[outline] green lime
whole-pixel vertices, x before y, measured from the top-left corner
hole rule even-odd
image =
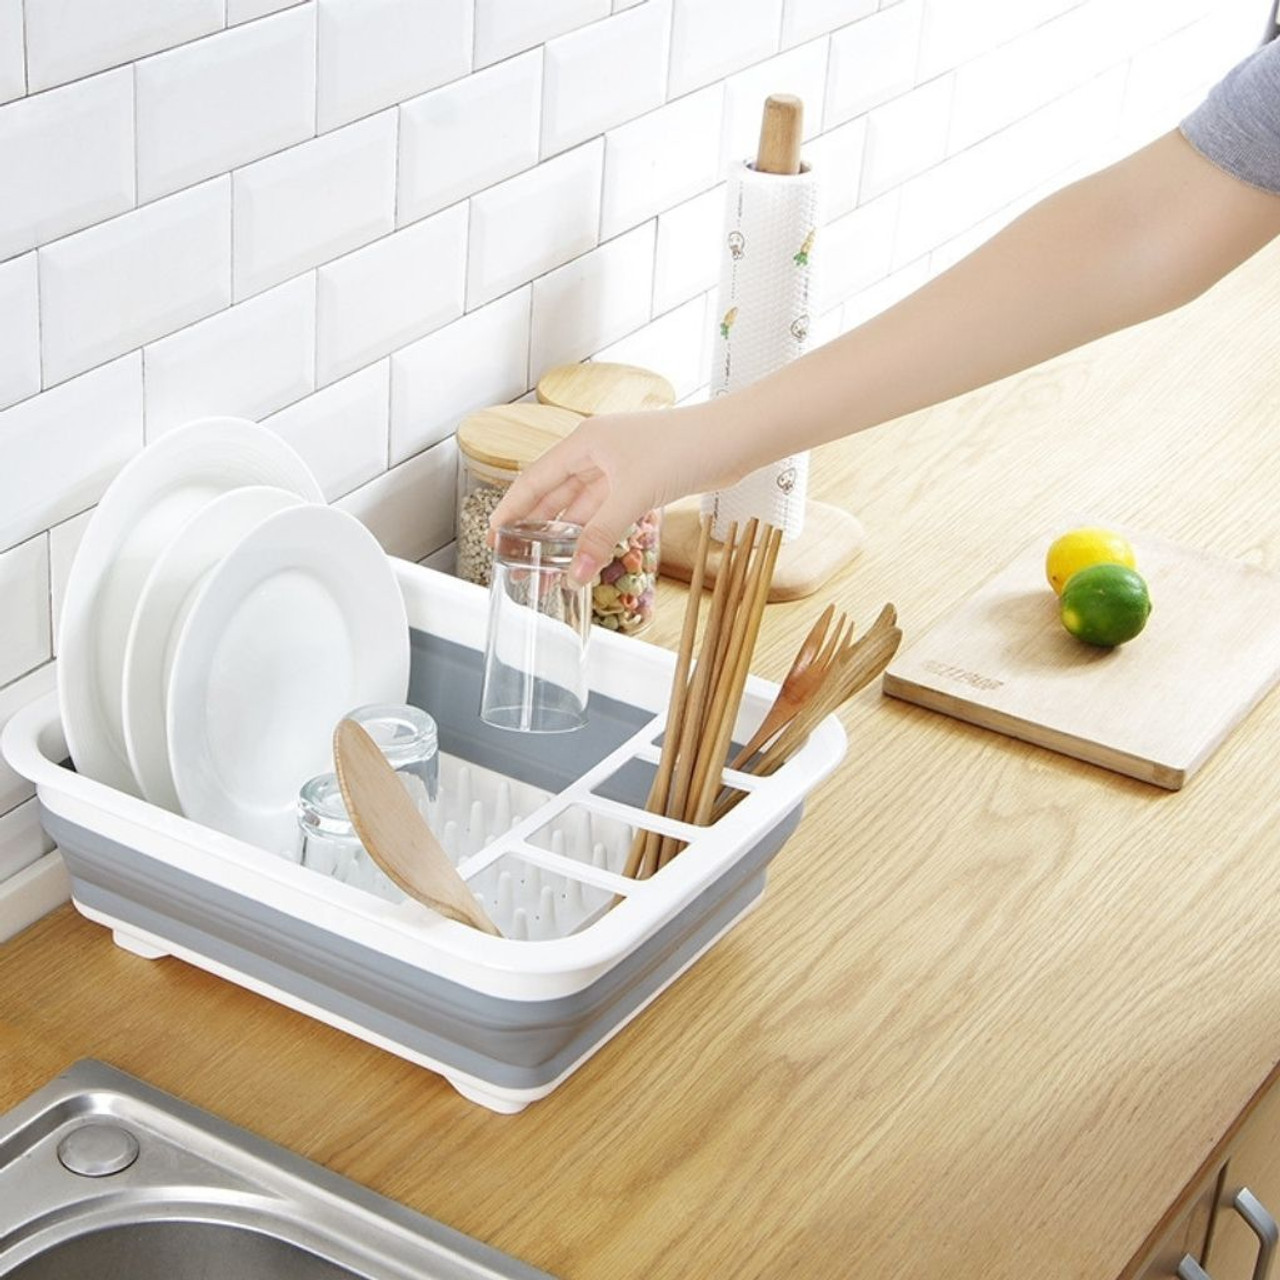
[[[1114,647],[1134,638],[1144,629],[1152,606],[1146,582],[1135,570],[1121,564],[1103,563],[1081,569],[1067,580],[1060,597],[1060,617],[1066,630],[1083,642],[1104,647]]]

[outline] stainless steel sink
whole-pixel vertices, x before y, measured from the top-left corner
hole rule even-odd
[[[99,1062],[83,1060],[0,1119],[0,1277],[18,1280],[439,1280],[550,1279],[533,1268]]]

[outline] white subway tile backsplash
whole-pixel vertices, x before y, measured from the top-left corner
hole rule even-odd
[[[0,413],[0,526],[0,550],[41,532],[96,503],[119,468],[142,446],[142,354],[134,353]]]
[[[149,346],[145,351],[146,428],[148,441],[182,423],[207,416],[230,415],[257,421],[310,392],[315,387],[315,279],[307,274]]]
[[[610,0],[529,0],[475,0],[475,66],[483,67],[604,17],[611,12]]]
[[[322,267],[318,272],[317,359],[318,385],[326,385],[439,327],[463,313],[467,226],[466,205],[457,205]]]
[[[25,0],[27,69],[30,93],[62,84],[217,31],[223,26],[223,0]]]
[[[396,152],[397,141],[395,112],[385,112],[245,167],[234,174],[234,294],[237,301],[358,247],[394,229],[395,214]]]
[[[395,467],[334,504],[361,519],[380,542],[387,554],[417,562],[454,540],[457,473],[457,448],[452,436]]]
[[[669,94],[678,97],[778,52],[783,0],[673,0]]]
[[[388,449],[389,361],[383,360],[310,396],[265,419],[262,424],[277,432],[298,451],[315,475],[327,501],[332,502],[386,471]]]
[[[318,0],[318,127],[323,132],[465,75],[471,68],[472,35],[471,0]]]
[[[851,213],[827,225],[819,236],[814,260],[818,279],[818,311],[826,311],[888,275],[892,267],[899,194],[896,190],[863,205]]]
[[[231,179],[222,177],[139,209],[40,249],[41,341],[45,385],[57,383],[227,306],[230,300],[231,250]]]
[[[226,20],[228,26],[262,17],[305,2],[307,0],[226,0],[227,6]]]
[[[946,154],[953,88],[953,78],[949,73],[868,112],[864,165],[860,190],[862,200],[873,199],[941,161]]]
[[[21,96],[26,92],[23,16],[23,0],[0,0],[0,104]]]
[[[949,147],[951,154],[964,148],[1027,115],[1121,60],[1113,45],[1107,39],[1108,30],[1116,25],[1113,6],[1085,4],[965,64],[955,72],[955,88]]]
[[[1187,27],[1136,54],[1131,60],[1119,140],[1121,150],[1136,149],[1173,127],[1200,102],[1212,83],[1235,61],[1244,56],[1248,48],[1240,38],[1249,27],[1240,32],[1238,25],[1223,21],[1216,13],[1213,18]]]
[[[53,625],[53,645],[55,657],[58,651],[58,636],[67,581],[75,555],[96,508],[92,508],[54,526],[49,530],[50,550],[50,588]]]
[[[497,297],[591,248],[598,240],[604,143],[597,139],[476,195],[470,202],[470,232],[467,274],[467,305],[470,310]]]
[[[439,548],[422,559],[420,563],[439,572],[451,575],[456,573],[457,552],[456,541],[452,541]]]
[[[804,107],[803,135],[805,139],[814,138],[821,129],[828,56],[828,41],[815,40],[730,77],[725,83],[725,97],[722,158],[725,163],[754,159],[757,153],[764,102],[772,94],[792,95],[800,99]]]
[[[530,384],[529,367],[531,287],[525,286],[479,309],[396,353],[391,360],[391,422],[390,455],[393,466],[453,433],[463,416],[479,408],[510,402],[523,394]]]
[[[52,654],[48,536],[42,533],[0,554],[0,598],[4,603],[4,626],[0,628],[0,685],[10,682],[48,661]]]
[[[549,42],[545,48],[541,151],[545,158],[660,105],[665,99],[668,7],[654,1]]]
[[[725,187],[721,185],[660,215],[657,222],[653,307],[656,316],[717,285],[719,277],[719,246],[725,220]]]
[[[910,262],[970,229],[1094,150],[1113,128],[1123,96],[1126,69],[1121,66],[1047,106],[1026,119],[934,167],[901,187],[902,202],[895,251],[895,266]]]
[[[0,201],[0,260],[127,210],[135,204],[134,169],[133,77],[131,71],[123,69],[0,107],[0,179],[5,193]]]
[[[976,4],[961,4],[953,0],[924,0],[919,72],[921,79],[928,79],[960,65],[1046,22],[1079,4],[1082,0],[985,0]],[[1152,22],[1157,21],[1157,11],[1171,9],[1170,0],[1150,0]],[[1108,0],[1109,7],[1117,9],[1116,0]]]
[[[597,353],[598,360],[631,364],[656,371],[671,382],[679,401],[710,379],[710,345],[704,340],[709,329],[705,298],[698,296]]]
[[[823,177],[825,224],[817,243],[814,342],[860,323],[928,279],[1047,193],[1170,127],[1261,34],[1263,0],[0,0],[0,614],[0,710],[53,686],[58,622],[70,564],[104,487],[147,437],[193,416],[226,411],[269,422],[309,460],[330,500],[362,516],[393,553],[448,566],[452,559],[457,420],[476,407],[520,399],[547,364],[590,357],[642,363],[670,376],[683,403],[704,397],[713,336],[726,161],[754,153],[764,97],[792,92],[806,103],[806,159]],[[0,765],[0,816],[22,804],[0,835],[0,864],[41,851],[29,789]],[[44,665],[5,687],[4,678],[33,661]]]
[[[30,799],[8,813],[0,814],[0,881],[9,878],[35,862],[54,847],[51,839],[41,826],[38,802]]]
[[[823,203],[826,220],[833,220],[853,210],[858,203],[868,121],[865,115],[826,132],[806,144],[802,154],[803,158],[821,178]]]
[[[546,369],[556,364],[576,362],[643,325],[650,318],[656,223],[649,222],[534,282],[533,293],[530,381],[535,385]]]
[[[26,675],[0,688],[0,733],[2,733],[9,720],[31,702],[52,692],[56,687],[56,667],[51,662]],[[5,813],[35,795],[34,786],[14,772],[0,755],[0,813]]]
[[[904,2],[844,28],[831,36],[824,127],[829,129],[910,89],[915,82],[918,43],[922,12],[921,0],[904,0]]]
[[[720,152],[724,94],[723,86],[717,85],[681,99],[607,134],[601,234],[605,240],[712,186],[722,178]]]
[[[149,200],[289,146],[315,134],[316,105],[315,10],[309,6],[286,11],[145,60],[137,64],[138,198]]]
[[[782,35],[782,45],[784,49],[833,31],[877,11],[877,0],[784,0]]]
[[[39,317],[36,254],[30,253],[0,265],[0,410],[40,391]]]
[[[538,159],[542,77],[542,51],[531,51],[404,103],[399,112],[398,222],[403,226],[535,165]]]

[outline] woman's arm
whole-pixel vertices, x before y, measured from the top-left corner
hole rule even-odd
[[[575,573],[586,580],[608,559],[615,540],[640,512],[687,494],[722,487],[764,464],[971,390],[1101,336],[1172,309],[1196,296],[1280,233],[1280,198],[1228,175],[1197,153],[1179,132],[1171,132],[1138,152],[1040,202],[953,267],[874,319],[739,392],[683,409],[592,419],[526,471],[499,505],[493,522],[562,515],[585,526]]]

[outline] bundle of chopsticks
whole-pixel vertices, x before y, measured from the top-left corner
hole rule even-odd
[[[808,635],[771,710],[752,739],[729,762],[728,753],[781,542],[781,530],[751,519],[739,535],[736,523],[728,530],[696,662],[693,658],[712,522],[709,516],[703,520],[693,566],[659,763],[646,805],[649,811],[699,826],[718,821],[745,793],[723,785],[725,766],[764,776],[777,771],[803,744],[816,724],[884,670],[902,638],[892,605],[887,605],[865,634],[855,641],[853,627],[842,619],[831,628],[834,606],[828,607]],[[680,839],[641,828],[635,836],[623,874],[644,879],[665,865],[684,846]]]

